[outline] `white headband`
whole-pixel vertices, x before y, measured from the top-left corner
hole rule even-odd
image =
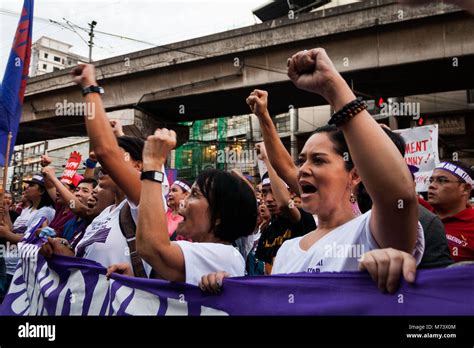
[[[271,183],[271,181],[269,177],[267,177],[263,179],[262,182],[262,186],[266,185],[270,185]],[[290,187],[285,183],[284,183],[286,188],[288,189]]]
[[[190,186],[183,182],[179,180],[177,180],[172,184],[176,184],[177,185],[187,192],[191,192],[191,190]]]
[[[452,163],[447,162],[443,162],[438,165],[435,169],[441,169],[447,171],[461,179],[464,182],[470,184],[474,186],[474,181],[468,173],[462,168]]]

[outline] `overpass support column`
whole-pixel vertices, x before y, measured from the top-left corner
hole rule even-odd
[[[291,156],[295,162],[296,158],[297,160],[298,154],[298,149],[297,142],[296,133],[298,130],[298,109],[292,108],[291,107],[289,111],[290,119],[290,142]]]

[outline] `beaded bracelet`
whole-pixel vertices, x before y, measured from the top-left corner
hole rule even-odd
[[[359,97],[352,101],[347,104],[340,110],[334,113],[327,124],[334,125],[339,128],[346,123],[352,118],[367,108],[367,103],[361,98],[363,97]]]
[[[95,161],[89,158],[87,158],[85,162],[86,167],[92,169],[94,169],[96,167],[97,163],[97,161]]]

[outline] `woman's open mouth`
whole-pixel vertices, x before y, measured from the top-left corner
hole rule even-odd
[[[313,185],[308,183],[303,183],[305,184],[300,184],[301,189],[302,193],[308,194],[315,193],[317,190],[316,186]]]
[[[303,200],[306,196],[306,198],[317,192],[318,190],[316,186],[310,183],[306,182],[300,182],[301,193],[301,197]]]

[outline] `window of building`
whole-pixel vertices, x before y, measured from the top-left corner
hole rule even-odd
[[[54,56],[54,61],[56,62],[60,62],[61,61],[60,57]]]
[[[274,122],[278,132],[280,133],[289,132],[290,130],[290,118],[288,113],[285,114],[277,115],[274,120]]]
[[[44,70],[47,70],[47,65],[45,64],[43,64],[42,67]]]
[[[48,53],[44,53],[44,58],[46,58],[46,60],[49,56],[49,54]]]
[[[58,71],[61,70],[57,67],[53,67],[53,71]]]

